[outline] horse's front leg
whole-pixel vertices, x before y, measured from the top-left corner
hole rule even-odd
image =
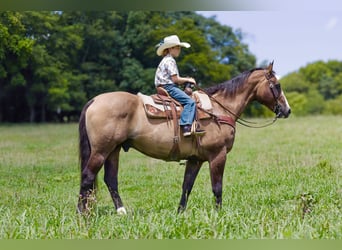
[[[182,194],[180,202],[178,209],[178,213],[183,212],[185,209],[187,204],[188,198],[190,194],[196,178],[201,167],[203,162],[196,159],[190,159],[186,161],[186,166],[182,188]]]
[[[212,186],[212,190],[215,197],[215,201],[217,209],[222,207],[222,184],[223,176],[226,160],[226,149],[224,148],[214,157],[209,161],[210,173]]]

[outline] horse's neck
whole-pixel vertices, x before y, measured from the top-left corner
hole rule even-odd
[[[238,90],[235,94],[228,94],[224,95],[221,93],[216,94],[215,99],[216,99],[226,108],[222,108],[219,104],[217,108],[222,112],[226,113],[230,113],[231,112],[238,116],[233,118],[235,118],[239,117],[243,112],[249,103],[254,100],[254,88],[249,87],[251,88],[246,88]]]

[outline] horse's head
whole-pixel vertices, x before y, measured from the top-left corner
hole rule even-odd
[[[273,61],[268,67],[264,69],[264,74],[263,78],[258,85],[256,98],[258,101],[266,106],[275,113],[277,118],[286,118],[291,114],[291,109],[289,105],[285,95],[281,88],[281,86],[277,78],[274,73],[273,68]]]

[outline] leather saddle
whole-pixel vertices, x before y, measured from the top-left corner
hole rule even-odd
[[[169,119],[180,118],[180,115],[183,109],[182,105],[174,99],[170,97],[166,90],[161,87],[157,87],[157,93],[150,96],[145,95],[139,92],[138,95],[143,101],[144,107],[146,114],[149,118],[161,119],[162,118]],[[196,102],[196,116],[197,120],[202,119],[210,119],[211,117],[210,113],[212,112],[212,105],[208,95],[200,91],[194,91],[190,97]]]

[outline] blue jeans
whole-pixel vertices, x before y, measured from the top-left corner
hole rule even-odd
[[[190,98],[187,94],[176,85],[174,84],[167,84],[162,86],[169,94],[170,96],[179,102],[183,106],[183,110],[181,114],[180,120],[180,124],[181,126],[186,125],[192,125],[193,121],[194,121],[195,117],[196,110],[195,101]]]

